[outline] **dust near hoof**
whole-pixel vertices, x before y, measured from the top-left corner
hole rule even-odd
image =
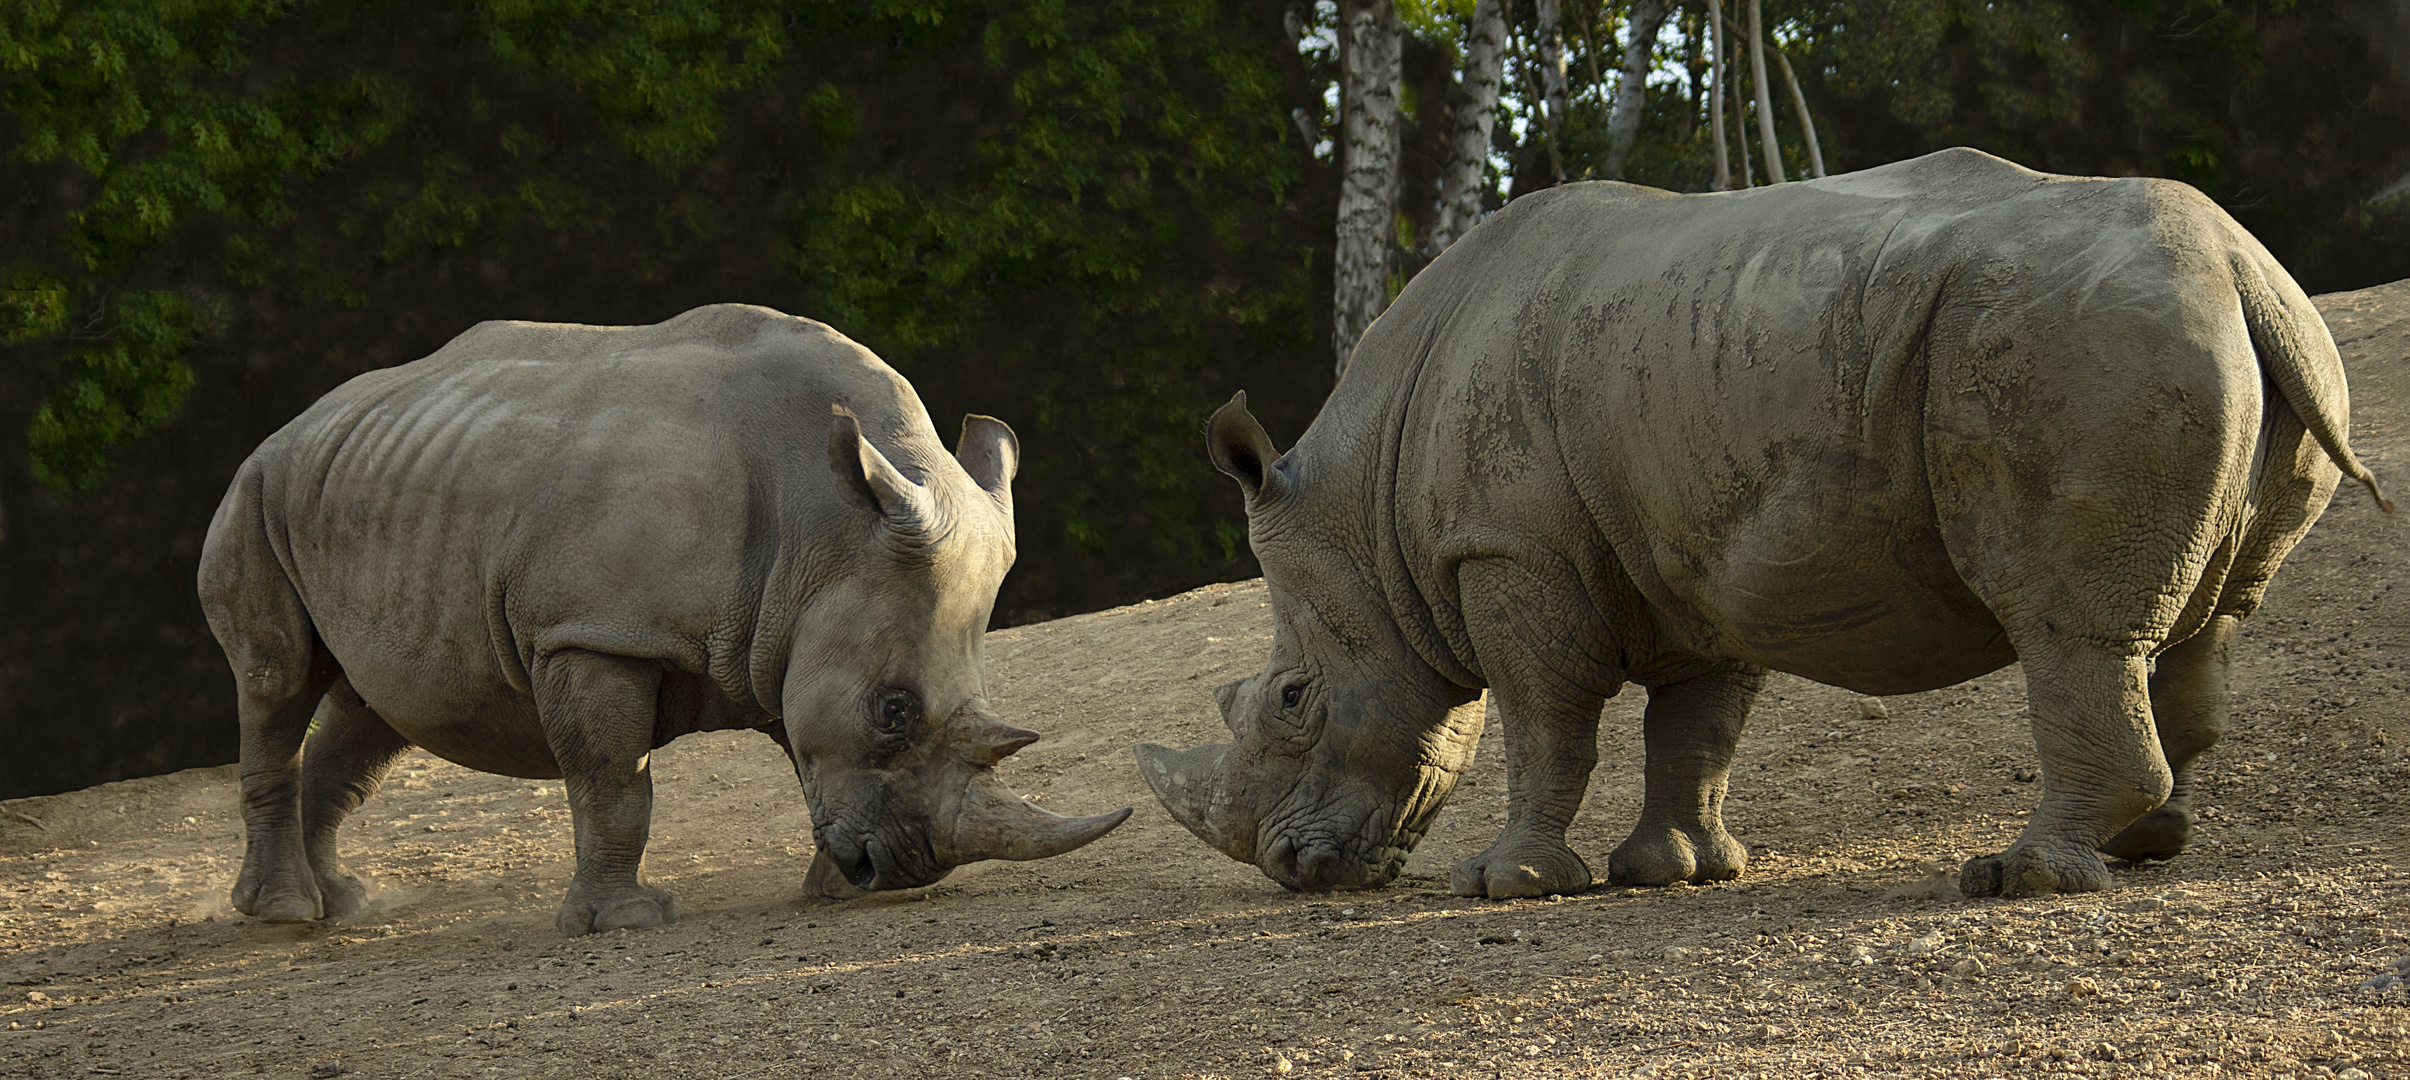
[[[659,927],[675,922],[675,906],[670,894],[662,890],[646,888],[624,893],[584,900],[572,899],[561,908],[555,923],[563,937],[576,937],[591,933],[622,929]]]
[[[2038,845],[2018,845],[2000,854],[1976,857],[1965,864],[1960,875],[1960,891],[1970,897],[1994,896],[2007,898],[2107,891],[2114,880],[2100,856],[2088,851],[2051,857]]]
[[[1746,849],[1720,829],[1702,839],[1688,832],[1673,828],[1653,829],[1644,825],[1610,855],[1608,881],[1612,885],[1661,887],[1679,883],[1700,884],[1737,879],[1747,864]]]
[[[2188,847],[2194,819],[2190,812],[2162,806],[2142,816],[2099,849],[2112,857],[2135,863],[2173,859]]]
[[[1504,899],[1581,893],[1592,887],[1593,879],[1585,862],[1568,847],[1558,845],[1552,848],[1531,847],[1501,851],[1497,846],[1457,865],[1451,874],[1451,890],[1455,895]]]

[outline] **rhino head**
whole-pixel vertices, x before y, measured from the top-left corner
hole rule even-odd
[[[969,416],[956,455],[926,454],[899,467],[864,437],[853,413],[839,407],[829,443],[830,463],[854,508],[853,531],[813,550],[832,569],[797,624],[782,693],[784,733],[812,813],[816,856],[806,889],[827,897],[927,885],[960,865],[986,859],[1033,860],[1069,852],[1105,834],[1131,815],[1129,808],[1093,817],[1069,818],[1029,804],[994,777],[994,765],[1040,737],[999,720],[984,698],[983,638],[997,590],[1015,555],[1010,484],[1017,465],[1018,443],[1008,426],[989,417]]]
[[[1149,744],[1136,749],[1142,773],[1166,809],[1201,840],[1294,890],[1376,887],[1393,880],[1472,760],[1483,723],[1472,692],[1446,678],[1415,648],[1374,576],[1362,511],[1333,490],[1330,506],[1315,507],[1314,463],[1278,454],[1239,394],[1213,417],[1208,451],[1217,467],[1237,480],[1247,499],[1250,542],[1270,586],[1274,625],[1273,651],[1262,673],[1216,688],[1217,702],[1235,741],[1180,751]]]

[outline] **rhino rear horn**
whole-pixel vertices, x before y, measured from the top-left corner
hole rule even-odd
[[[1132,807],[1081,819],[1068,817],[1031,805],[983,770],[970,781],[953,827],[951,848],[941,855],[952,866],[988,859],[1025,861],[1048,858],[1072,851],[1106,834],[1133,814]]]
[[[833,420],[828,449],[832,471],[885,519],[899,527],[926,530],[933,524],[933,505],[926,488],[903,475],[889,460],[863,436],[857,416],[843,405],[831,405]]]
[[[1240,391],[1214,414],[1209,422],[1208,447],[1209,458],[1217,469],[1237,480],[1251,506],[1279,492],[1282,480],[1274,465],[1281,455],[1260,424],[1247,409],[1245,391]]]
[[[1016,435],[1010,427],[996,418],[977,414],[967,414],[964,418],[955,456],[970,477],[992,497],[1009,508],[1011,501],[1011,484],[1017,473],[1020,452]]]

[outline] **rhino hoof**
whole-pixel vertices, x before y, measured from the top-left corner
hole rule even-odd
[[[2108,890],[2113,880],[2098,854],[2086,850],[2078,857],[2050,858],[2039,845],[2017,845],[2003,853],[1970,859],[1961,870],[1960,889],[1968,897],[1993,896],[2008,898]]]
[[[590,933],[620,929],[656,927],[675,921],[674,903],[669,893],[658,889],[640,888],[635,890],[584,900],[572,899],[563,905],[556,919],[556,926],[564,936],[575,937]]]
[[[1703,836],[1675,827],[1652,829],[1642,826],[1609,856],[1608,883],[1621,886],[1667,886],[1679,883],[1700,884],[1737,878],[1747,864],[1746,849],[1719,827]]]
[[[2172,859],[2185,850],[2188,845],[2193,822],[2192,815],[2186,810],[2163,806],[2142,816],[2111,840],[2101,845],[2101,851],[2113,857],[2137,863],[2147,861]]]
[[[1457,865],[1451,874],[1451,891],[1457,895],[1500,899],[1581,893],[1589,889],[1594,882],[1586,863],[1571,849],[1560,844],[1551,848],[1530,848],[1508,851],[1496,846]]]
[[[331,919],[344,917],[355,913],[366,907],[368,888],[357,876],[347,873],[339,873],[332,877],[321,877],[318,882],[322,898],[323,917]]]
[[[240,877],[230,899],[236,910],[267,923],[288,923],[314,921],[323,917],[324,907],[313,879],[297,880],[287,877],[273,885],[259,884],[259,875],[245,873]]]

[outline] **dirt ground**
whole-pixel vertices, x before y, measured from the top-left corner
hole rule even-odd
[[[1270,630],[1260,581],[992,634],[990,696],[1001,713],[1048,736],[1002,767],[1014,787],[1068,813],[1138,807],[1119,832],[1058,860],[966,867],[936,887],[833,904],[798,899],[811,851],[807,811],[781,753],[757,734],[691,737],[661,751],[649,878],[678,894],[677,925],[566,941],[551,926],[572,853],[561,786],[475,774],[415,753],[347,830],[347,856],[378,883],[373,908],[339,924],[262,925],[232,912],[226,895],[243,853],[232,768],[191,771],[0,806],[0,1076],[608,1077],[965,1076],[1975,1076],[2048,1071],[2103,1076],[2410,1076],[2410,653],[2402,580],[2410,513],[2387,519],[2349,488],[2292,558],[2239,650],[2237,729],[2210,757],[2195,849],[2172,863],[2119,869],[2114,892],[2065,898],[1970,902],[1951,886],[1960,859],[2005,846],[2038,796],[2017,670],[1867,708],[1856,695],[1784,677],[1771,681],[1734,775],[1727,820],[1755,858],[1740,882],[1497,903],[1447,896],[1447,868],[1484,845],[1504,819],[1498,732],[1397,885],[1367,893],[1297,896],[1193,841],[1146,793],[1128,749],[1141,740],[1188,746],[1221,735],[1207,689],[1259,667]],[[2357,448],[2410,499],[2410,283],[2319,298],[2351,368]],[[1640,692],[1611,701],[1601,764],[1573,841],[1597,869],[1637,815]]]

